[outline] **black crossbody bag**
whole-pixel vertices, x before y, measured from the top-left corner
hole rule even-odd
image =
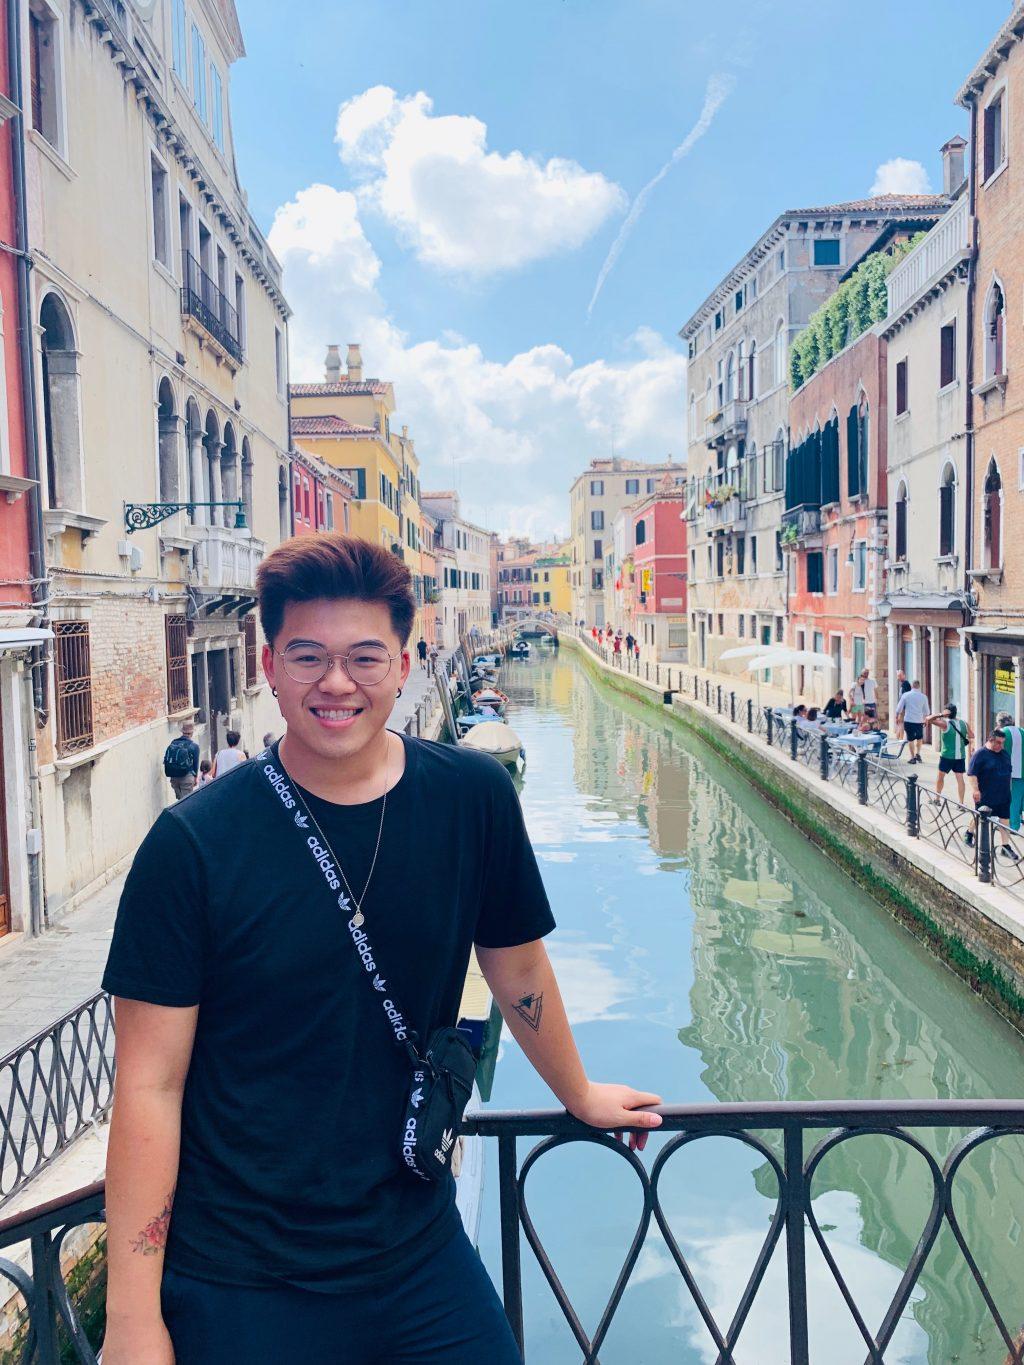
[[[315,824],[296,788],[271,749],[257,756],[258,769],[280,804],[281,810],[320,872],[333,902],[346,917],[349,936],[359,957],[368,988],[382,1011],[391,1036],[410,1061],[412,1075],[399,1144],[402,1164],[420,1179],[432,1182],[443,1181],[450,1173],[452,1158],[475,1077],[476,1059],[465,1037],[454,1026],[437,1027],[430,1037],[424,1055],[420,1054],[417,1034],[409,1025],[383,975],[367,932],[351,913],[351,903],[344,891],[330,852],[310,830]]]

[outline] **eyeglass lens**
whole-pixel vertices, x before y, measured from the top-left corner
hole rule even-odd
[[[301,682],[316,682],[326,675],[330,668],[331,656],[327,650],[321,646],[301,644],[287,647],[282,656],[285,670],[293,680]],[[383,681],[391,667],[391,658],[386,650],[371,646],[357,648],[348,655],[337,656],[354,682],[374,683]]]

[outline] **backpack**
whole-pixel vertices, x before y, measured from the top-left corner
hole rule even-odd
[[[181,778],[194,771],[192,748],[192,742],[182,736],[175,739],[169,744],[164,754],[163,763],[165,776],[172,779]]]

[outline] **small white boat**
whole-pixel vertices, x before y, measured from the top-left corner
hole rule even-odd
[[[500,655],[496,654],[484,654],[475,656],[472,662],[474,667],[479,668],[483,667],[492,668],[497,668],[500,664]]]
[[[488,687],[474,692],[472,696],[472,705],[479,710],[486,707],[491,708],[500,715],[504,712],[509,700],[507,695],[494,688]]]
[[[530,644],[524,640],[517,640],[510,648],[510,655],[515,658],[529,658],[532,651]]]
[[[473,727],[461,742],[465,746],[489,754],[507,767],[515,767],[520,756],[525,757],[522,744],[518,736],[512,728],[500,720],[489,720]]]

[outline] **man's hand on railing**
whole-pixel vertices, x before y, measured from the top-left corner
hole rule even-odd
[[[662,1104],[661,1096],[636,1090],[628,1086],[610,1083],[591,1083],[582,1101],[570,1108],[575,1117],[595,1128],[614,1131],[618,1139],[624,1139],[623,1127],[634,1126],[647,1130],[658,1128],[663,1121],[659,1115],[646,1111],[643,1107]],[[629,1133],[629,1150],[642,1151],[648,1142],[649,1131]]]

